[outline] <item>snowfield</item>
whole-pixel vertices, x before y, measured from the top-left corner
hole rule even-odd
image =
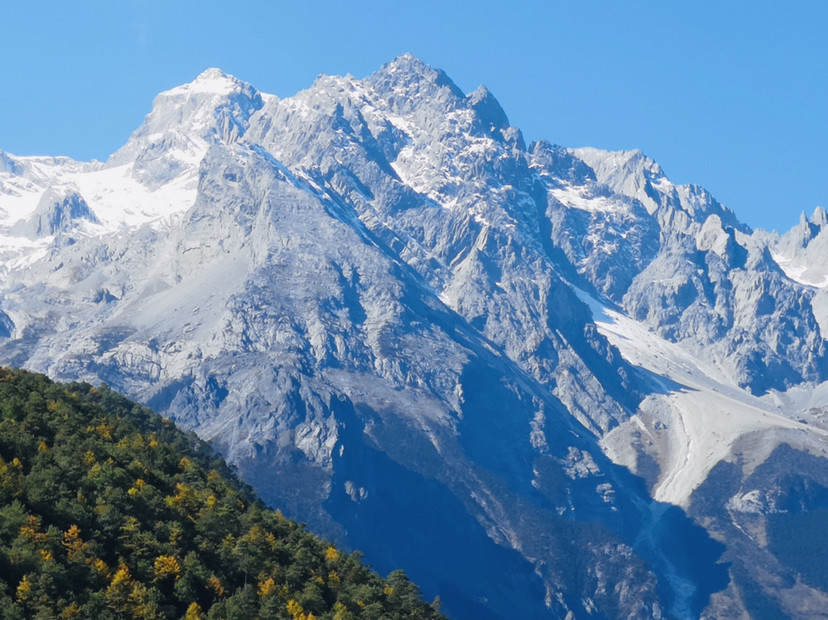
[[[807,435],[814,434],[821,440],[828,440],[828,431],[797,420],[802,414],[799,408],[786,406],[773,397],[758,398],[727,379],[722,369],[706,364],[677,344],[666,341],[623,314],[600,303],[580,290],[578,296],[590,306],[597,327],[631,364],[650,372],[664,393],[652,392],[640,405],[640,410],[622,427],[606,435],[601,442],[608,455],[617,463],[635,468],[635,454],[623,441],[615,441],[629,431],[628,426],[634,426],[653,443],[663,443],[667,434],[661,475],[653,489],[653,497],[657,501],[686,506],[692,493],[706,478],[711,468],[720,461],[736,458],[731,451],[736,440],[753,432],[776,429],[793,429]],[[642,420],[643,416],[659,423],[657,428]],[[828,391],[820,405],[828,404]],[[820,391],[828,390],[828,383]]]

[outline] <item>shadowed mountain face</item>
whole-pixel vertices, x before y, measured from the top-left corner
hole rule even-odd
[[[382,573],[401,566],[452,618],[693,617],[748,610],[761,598],[793,600],[793,584],[755,576],[725,561],[735,529],[712,530],[693,493],[704,491],[710,515],[726,520],[731,496],[709,494],[707,485],[726,466],[733,481],[749,475],[784,441],[821,463],[822,430],[798,421],[803,400],[762,394],[824,380],[825,354],[810,288],[790,279],[775,260],[774,238],[753,233],[699,186],[673,186],[658,165],[640,153],[569,150],[543,142],[527,146],[492,94],[482,87],[465,96],[445,74],[405,55],[364,79],[325,76],[289,100],[268,95],[215,69],[158,96],[145,122],[106,164],[0,155],[0,250],[6,262],[0,281],[0,360],[60,377],[106,382],[213,441],[269,503],[343,544],[362,551]],[[779,554],[776,536],[743,543],[744,553]],[[821,581],[809,589],[809,605],[822,593]],[[742,447],[749,435],[762,450]],[[815,499],[803,513],[825,508]],[[781,606],[793,616],[807,609]],[[694,415],[694,404],[714,421]]]

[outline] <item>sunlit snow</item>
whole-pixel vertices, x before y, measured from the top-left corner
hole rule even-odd
[[[721,370],[706,364],[676,344],[664,340],[624,314],[606,307],[585,293],[579,292],[581,299],[590,305],[597,327],[629,362],[663,378],[663,393],[649,394],[639,409],[667,419],[670,437],[667,462],[662,463],[662,475],[654,490],[654,500],[686,506],[691,493],[706,477],[712,467],[721,460],[729,457],[733,443],[746,433],[764,429],[798,429],[804,432],[815,432],[828,440],[828,432],[785,417],[780,406],[767,399],[755,397],[728,380]],[[609,456],[621,464],[627,464],[631,454],[624,454],[625,446],[615,445],[612,432],[602,442]],[[644,433],[651,432],[635,415],[630,423],[637,424]]]

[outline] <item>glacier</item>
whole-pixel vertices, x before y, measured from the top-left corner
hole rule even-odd
[[[440,596],[444,611],[453,618],[818,617],[828,606],[828,577],[807,554],[792,552],[823,531],[793,526],[828,509],[828,364],[822,331],[828,326],[828,277],[820,260],[826,216],[821,208],[786,235],[751,229],[699,185],[674,185],[657,163],[638,151],[611,152],[526,141],[485,86],[465,95],[444,72],[404,54],[365,78],[322,76],[307,90],[283,99],[215,69],[157,96],[145,121],[107,162],[77,162],[65,157],[0,155],[0,361],[66,379],[105,382],[212,441],[268,503],[348,548],[359,549],[380,572],[403,567],[429,597]]]

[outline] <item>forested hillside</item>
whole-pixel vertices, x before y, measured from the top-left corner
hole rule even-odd
[[[103,387],[79,383],[56,384],[44,376],[17,370],[0,369],[0,614],[4,618],[225,618],[229,619],[276,618],[307,620],[314,618],[441,618],[436,608],[421,601],[418,589],[398,570],[384,580],[361,563],[359,554],[345,554],[310,534],[301,526],[266,508],[194,434],[178,431],[173,423]]]

